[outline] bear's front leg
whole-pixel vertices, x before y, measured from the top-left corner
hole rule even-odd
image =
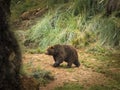
[[[60,64],[55,62],[53,65],[54,67],[58,67]]]
[[[54,56],[55,63],[52,65],[55,67],[61,66],[59,65],[63,62],[63,58],[59,56],[55,57]]]

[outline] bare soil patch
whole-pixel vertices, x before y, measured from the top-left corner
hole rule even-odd
[[[56,68],[51,65],[55,62],[54,61],[53,58],[50,56],[48,56],[44,54],[25,54],[23,58],[23,63],[28,63],[32,61],[32,64],[34,68],[40,67],[42,69],[50,71],[54,75],[55,79],[55,80],[50,82],[50,83],[43,87],[42,86],[40,90],[53,90],[54,87],[62,85],[65,83],[70,82],[77,82],[86,87],[88,87],[94,85],[103,85],[107,83],[109,83],[107,82],[111,79],[107,77],[103,74],[96,72],[95,72],[90,68],[86,68],[81,62],[81,66],[78,68],[73,65],[72,68],[67,68],[65,67],[66,63],[63,63],[61,67]],[[84,57],[89,56],[87,55],[83,55],[85,56],[81,56],[81,58]]]

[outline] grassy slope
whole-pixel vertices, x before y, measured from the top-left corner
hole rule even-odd
[[[109,18],[103,18],[101,14],[98,14],[96,15],[92,18],[88,20],[85,19],[89,19],[84,15],[82,15],[74,16],[71,8],[73,7],[72,4],[67,6],[69,6],[70,7],[63,6],[65,5],[56,8],[55,10],[52,10],[46,14],[46,15],[39,19],[38,20],[37,24],[36,24],[29,29],[27,33],[27,38],[24,39],[29,40],[35,44],[31,46],[34,48],[38,47],[36,48],[38,49],[33,49],[32,53],[38,53],[45,50],[48,47],[46,46],[52,45],[58,43],[71,44],[78,48],[85,48],[85,46],[90,46],[93,48],[88,49],[90,48],[86,47],[88,52],[92,54],[84,60],[81,60],[82,64],[88,68],[90,68],[97,72],[102,73],[109,77],[110,77],[115,80],[115,83],[113,83],[113,86],[98,86],[90,87],[90,89],[88,90],[108,90],[106,89],[112,90],[113,88],[120,89],[119,80],[120,82],[120,74],[119,57],[120,57],[119,53],[112,54],[113,50],[114,49],[105,49],[98,45],[102,44],[102,45],[107,43],[107,45],[112,45],[112,47],[118,38],[118,40],[120,39],[119,32],[120,25],[119,22],[120,22],[119,18],[117,18],[113,16]],[[15,9],[12,10],[12,18],[13,20],[19,17],[19,15],[25,11],[40,7],[42,5],[38,4],[32,4],[32,8],[31,5],[31,3],[25,3],[24,7],[20,4],[14,8],[17,8],[17,11],[15,11]],[[71,84],[69,85],[70,84],[66,85],[65,86],[65,87],[60,87],[60,89],[62,88],[62,90],[67,90],[63,88],[71,88]],[[82,89],[83,87],[76,85],[73,84],[72,88],[80,88]],[[89,57],[93,57],[96,58],[95,62],[93,65],[93,61],[88,59],[90,58]],[[54,23],[54,28],[51,24],[52,20]],[[100,33],[100,34],[98,38],[98,33]],[[92,45],[95,43],[95,45],[93,46]],[[59,90],[59,87],[58,89],[55,90]],[[97,44],[96,42],[97,40]]]

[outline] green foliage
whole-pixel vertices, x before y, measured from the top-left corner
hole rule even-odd
[[[118,90],[120,89],[115,87],[109,86],[105,86],[103,85],[99,86],[101,85],[96,85],[91,87],[87,90]]]
[[[91,45],[91,47],[87,50],[88,53],[93,55],[94,57],[95,58],[88,56],[85,60],[81,60],[81,62],[85,67],[90,68],[95,71],[104,73],[106,76],[110,77],[120,84],[120,77],[119,79],[120,73],[113,72],[109,70],[104,70],[105,68],[109,69],[110,68],[118,68],[120,67],[119,56],[120,55],[116,56],[118,54],[112,55],[113,49],[106,49],[107,46],[117,47],[118,45],[120,48],[120,18],[115,17],[114,14],[112,16],[108,17],[102,17],[104,13],[106,0],[69,0],[67,4],[65,4],[65,0],[16,0],[12,1],[12,5],[11,9],[12,13],[12,18],[15,19],[17,18],[24,12],[31,9],[44,7],[46,6],[53,7],[51,11],[50,9],[48,13],[38,20],[37,24],[33,26],[32,27],[27,33],[27,37],[26,39],[31,41],[34,49],[29,50],[28,52],[33,53],[40,53],[42,52],[49,46],[60,43],[61,44],[71,44],[78,48],[83,47]],[[52,80],[52,78],[50,72],[42,70],[35,70],[31,69],[32,63],[34,61],[32,61],[26,65],[24,65],[21,71],[22,75],[26,74],[37,79],[37,80],[41,82],[41,84],[45,84],[51,80]],[[66,84],[62,87],[56,87],[55,90],[81,90],[84,88],[80,85],[76,84]],[[114,89],[119,90],[119,84],[114,83],[113,85],[109,86],[96,86],[98,85],[89,88],[88,90],[110,90]],[[70,72],[73,72],[73,69],[66,69]],[[92,45],[94,42],[97,46]],[[106,46],[105,49],[102,45]],[[65,65],[61,66],[65,68]],[[28,70],[31,70],[31,72],[28,72]]]
[[[40,19],[37,24],[32,27],[28,33],[28,37],[27,39],[39,44],[40,48],[44,49],[48,46],[59,43],[66,44],[71,44],[75,46],[76,47],[81,47],[89,45],[89,43],[94,42],[95,40],[94,36],[95,36],[93,32],[91,31],[94,27],[91,26],[94,25],[88,22],[86,22],[84,26],[82,23],[84,23],[84,19],[83,21],[81,20],[85,17],[74,17],[74,16],[71,12],[73,11],[66,9],[65,8],[63,13],[62,11],[64,10],[62,9],[63,10],[60,9],[64,7],[60,7],[60,8],[57,9],[59,10],[56,10],[55,14],[47,13],[49,14],[44,17],[45,18]],[[86,27],[87,26],[89,27]]]
[[[11,17],[12,21],[17,20],[15,19],[19,19],[20,16],[23,12],[35,9],[36,8],[42,8],[46,6],[46,0],[42,1],[44,0],[12,0],[11,5],[11,15],[12,13]]]
[[[25,52],[33,54],[43,53],[45,51],[43,51],[39,48],[30,49],[30,48]]]
[[[119,18],[113,17],[109,18],[106,18],[100,19],[99,23],[100,22],[98,29],[99,35],[101,39],[101,43],[102,45],[107,44],[114,47],[117,46],[119,46],[120,45],[119,41],[120,43],[120,33],[119,35],[120,31],[120,24],[117,23],[120,23],[120,22]]]
[[[120,26],[119,22],[120,24],[120,19],[116,17],[113,16],[108,18],[104,17],[105,18],[101,17],[101,15],[95,15],[97,16],[93,16],[95,17],[89,21],[87,20],[83,26],[85,28],[85,32],[87,28],[92,34],[89,36],[96,35],[92,38],[94,38],[93,40],[97,41],[98,45],[103,45],[115,47],[117,46],[118,48],[120,45],[120,33],[119,35],[120,31]]]
[[[60,86],[55,88],[54,90],[83,90],[83,86],[79,85],[81,84],[75,83],[65,83],[64,86]]]
[[[45,1],[39,0],[41,1],[35,0],[36,1],[30,0],[26,0],[22,1],[16,0],[13,2],[12,0],[12,8],[11,6],[12,13],[12,17],[15,18],[25,11],[35,8],[44,7],[49,5],[52,6],[51,4],[55,5],[54,9],[50,9],[48,14],[37,22],[37,24],[32,27],[28,32],[28,35],[27,40],[28,40],[32,41],[35,45],[36,48],[39,48],[37,47],[38,45],[40,50],[32,51],[32,50],[29,52],[43,52],[48,46],[59,43],[66,44],[71,44],[78,48],[86,46],[88,46],[92,43],[98,42],[97,43],[100,45],[106,45],[116,47],[120,46],[120,24],[120,19],[116,17],[114,17],[114,15],[108,18],[109,17],[102,17],[105,9],[105,6],[106,0],[74,0],[76,1],[72,0],[67,1],[67,4],[65,4],[65,0],[48,0],[50,1],[43,0]],[[77,16],[74,14],[77,13]]]
[[[44,85],[48,83],[52,80],[54,80],[54,78],[52,74],[51,73],[51,72],[44,70],[37,70],[33,71],[30,75],[31,76],[38,80],[39,83],[40,81],[40,85]]]
[[[120,59],[119,56],[120,58],[119,52],[115,52],[114,50],[110,49],[111,51],[112,52],[108,53],[109,52],[109,48],[108,50],[101,47],[96,47],[92,49],[89,49],[91,50],[86,53],[88,53],[87,55],[85,54],[87,56],[81,59],[81,64],[88,68],[92,69],[93,71],[101,73],[105,75],[105,76],[110,78],[110,81],[108,83],[101,85],[95,85],[91,87],[90,87],[87,89],[85,90],[114,90],[112,89],[119,90],[120,88],[120,61],[119,63]],[[82,54],[80,52],[80,58]],[[107,55],[106,53],[107,51]],[[91,53],[92,52],[94,53]]]
[[[94,85],[87,88],[84,87],[77,83],[66,83],[62,86],[57,86],[59,87],[54,88],[54,90],[115,90],[113,89],[118,90],[119,90],[119,86],[115,85],[117,83],[113,82],[115,83],[108,85]]]
[[[104,8],[105,0],[76,0],[75,2],[74,9],[74,11],[75,9],[74,14],[77,15],[80,13],[81,14],[85,14],[90,17],[94,15],[99,12],[103,11],[104,10],[103,6]]]
[[[111,69],[107,70],[106,69],[101,72],[105,74],[105,75],[110,77],[117,81],[119,84],[120,82],[120,73],[119,68],[113,68],[113,71],[112,69],[110,70]]]
[[[111,54],[113,50],[109,49],[106,48],[108,47],[99,46],[97,45],[93,47],[89,47],[86,51],[87,52],[95,54],[106,55],[110,55]]]
[[[74,18],[70,15],[67,13],[63,13],[65,14],[61,14],[58,16],[54,16],[52,17],[51,15],[47,15],[42,19],[39,21],[38,22],[35,26],[33,26],[28,34],[29,39],[32,41],[36,42],[36,43],[38,42],[40,47],[45,48],[50,45],[52,45],[58,43],[66,43],[74,36],[74,32],[73,33],[72,29],[74,30],[75,26],[74,25],[76,24],[75,19],[76,18]],[[67,20],[67,22],[71,21],[72,24],[66,23]]]
[[[23,76],[28,76],[34,78],[39,82],[41,86],[46,84],[53,80],[54,80],[54,76],[52,75],[50,71],[45,71],[47,70],[40,69],[40,67],[35,68],[32,64],[33,61],[31,59],[31,61],[23,65],[22,66],[21,71],[20,69],[20,74]]]
[[[57,6],[58,8],[58,5],[63,5],[67,3],[72,3],[70,2],[74,3],[76,1],[72,0],[48,0],[47,3],[49,7],[53,7],[52,8]]]

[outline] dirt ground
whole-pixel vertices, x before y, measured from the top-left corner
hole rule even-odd
[[[75,82],[79,83],[85,87],[87,88],[88,87],[94,85],[103,85],[107,83],[107,82],[111,79],[105,76],[105,75],[94,71],[90,68],[88,68],[81,64],[82,65],[78,68],[73,65],[72,64],[72,68],[67,68],[65,67],[66,63],[64,62],[61,67],[56,68],[52,66],[54,62],[53,58],[54,57],[43,54],[25,54],[23,58],[23,63],[26,63],[31,62],[33,67],[35,68],[40,67],[42,69],[52,72],[52,73],[54,76],[55,80],[50,82],[50,83],[43,87],[40,87],[40,90],[53,90],[54,87],[63,85],[64,83],[71,82]],[[82,55],[78,58],[82,58],[82,59],[88,56],[89,55],[85,54],[83,55]]]

